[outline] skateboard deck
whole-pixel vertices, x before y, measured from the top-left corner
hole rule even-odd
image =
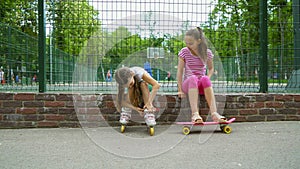
[[[229,124],[236,120],[236,118],[232,118],[227,121],[225,122],[216,122],[212,121],[200,123],[188,122],[176,122],[176,124],[183,125],[196,125],[194,126],[200,125],[204,126],[205,125],[212,125],[225,124]]]
[[[236,118],[232,118],[227,121],[225,122],[216,122],[212,121],[200,123],[188,122],[177,122],[174,124],[182,125],[184,126],[182,131],[184,132],[182,133],[186,135],[190,133],[190,131],[191,127],[189,126],[197,126],[214,125],[220,125],[221,130],[225,133],[227,134],[231,133],[231,127],[227,124],[230,124],[236,120]]]

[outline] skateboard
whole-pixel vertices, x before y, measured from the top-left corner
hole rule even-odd
[[[155,132],[154,127],[155,126],[147,126],[147,130],[148,130],[150,136],[153,136]],[[126,128],[126,125],[122,124],[120,129],[121,133],[124,133]]]
[[[236,120],[236,118],[232,118],[227,121],[225,122],[212,122],[214,121],[200,123],[188,122],[176,122],[176,124],[181,125],[183,125],[183,129],[182,130],[183,134],[188,135],[190,133],[191,127],[192,126],[197,126],[214,125],[220,125],[220,127],[221,131],[227,134],[230,134],[232,130],[232,128],[227,124],[229,124]]]

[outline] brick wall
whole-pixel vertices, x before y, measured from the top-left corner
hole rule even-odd
[[[112,126],[118,125],[119,113],[116,112],[114,105],[114,95],[104,94],[99,94],[95,95],[89,94],[73,94],[29,93],[0,93],[0,128],[26,128],[49,127],[93,127],[113,125]],[[227,94],[225,95],[216,95],[217,106],[220,112],[227,117],[236,117],[238,122],[271,121],[295,120],[300,121],[300,94]],[[170,124],[176,120],[186,121],[190,119],[189,103],[187,99],[178,99],[176,95],[161,95],[156,98],[155,106],[160,108],[157,121],[160,124]],[[203,96],[200,96],[200,113],[203,118],[209,120],[208,111],[208,107]],[[132,125],[140,125],[144,120],[136,113],[132,113]]]

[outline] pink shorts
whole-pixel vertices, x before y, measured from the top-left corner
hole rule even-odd
[[[200,77],[200,78],[194,75],[191,76],[185,80],[184,81],[182,84],[182,89],[185,94],[188,94],[189,89],[196,88],[198,88],[199,92],[199,94],[203,95],[204,93],[204,89],[208,87],[211,87],[212,85],[210,80],[208,76],[204,76]]]

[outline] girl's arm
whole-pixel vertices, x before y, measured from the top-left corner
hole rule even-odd
[[[182,90],[182,80],[184,65],[185,64],[183,59],[179,57],[178,59],[177,74],[178,91],[178,94],[179,98],[185,97],[184,96],[184,94]]]
[[[208,58],[207,63],[208,70],[207,75],[210,79],[212,75],[213,75],[214,71],[213,59],[209,59]]]
[[[149,96],[148,102],[147,100],[145,103],[145,104],[144,108],[153,109],[153,105],[152,104],[155,97],[160,87],[160,84],[147,73],[144,73],[142,79],[146,82],[152,85],[152,90]],[[146,87],[148,87],[147,85]]]
[[[122,101],[122,107],[126,107],[136,111],[140,113],[138,114],[142,114],[143,113],[143,109],[142,109],[138,107],[133,106],[130,102],[129,97],[130,96],[126,95],[126,99]]]

